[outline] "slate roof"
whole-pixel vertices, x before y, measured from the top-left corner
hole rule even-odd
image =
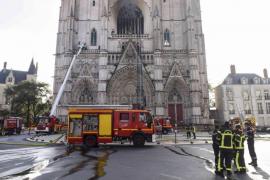
[[[241,84],[241,80],[242,78],[246,78],[248,80],[248,84],[255,84],[254,79],[257,78],[261,81],[260,82],[259,84],[264,84],[263,82],[263,78],[256,74],[248,73],[238,73],[234,74],[230,73],[230,75],[229,73],[223,82],[223,84],[227,84],[228,79],[232,80],[231,81],[230,84]]]
[[[22,81],[25,80],[26,80],[28,72],[26,71],[20,71],[7,69],[5,70],[3,69],[0,73],[0,82],[1,84],[5,84],[6,82],[6,78],[9,74],[11,70],[13,74],[13,75],[15,78],[15,84],[17,84]]]
[[[12,73],[15,79],[15,84],[19,84],[18,83],[27,79],[27,75],[33,75],[37,74],[37,64],[35,67],[34,63],[34,59],[32,59],[32,60],[29,67],[28,71],[23,71],[8,69],[6,69],[6,63],[7,65],[6,61],[4,64],[4,68],[0,71],[0,82],[1,84],[5,84],[6,83],[6,79],[7,77],[10,73],[12,70]]]

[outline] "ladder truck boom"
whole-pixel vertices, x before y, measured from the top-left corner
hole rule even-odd
[[[71,73],[72,68],[75,61],[77,57],[85,47],[85,43],[81,43],[83,44],[80,44],[78,52],[74,55],[67,72],[65,76],[64,80],[58,92],[54,102],[52,106],[51,113],[50,111],[50,116],[55,116],[57,107],[58,105],[65,88],[66,84],[67,81]]]

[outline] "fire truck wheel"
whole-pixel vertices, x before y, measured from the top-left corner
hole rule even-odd
[[[133,142],[134,146],[139,147],[140,147],[144,146],[145,142],[145,137],[141,134],[135,134],[133,137]]]
[[[86,136],[84,140],[84,142],[87,148],[90,148],[98,146],[97,145],[97,140],[96,136]]]
[[[167,135],[168,134],[168,130],[166,129],[164,129],[162,130],[163,134]]]
[[[71,153],[74,149],[74,145],[68,144],[66,147],[66,151],[67,153]]]

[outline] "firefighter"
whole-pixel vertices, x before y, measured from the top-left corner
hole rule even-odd
[[[232,174],[232,168],[233,150],[233,137],[234,135],[231,129],[230,128],[229,122],[225,122],[225,123],[222,129],[219,137],[220,139],[220,147],[219,145],[220,152],[218,162],[218,171],[217,175],[224,177],[224,167],[223,169],[224,162],[225,160],[225,166],[227,173],[227,177],[230,178],[231,178]]]
[[[212,146],[214,151],[215,159],[215,173],[218,174],[219,174],[218,170],[218,166],[219,152],[219,145],[221,132],[220,131],[219,126],[216,125],[212,135],[212,139],[213,143]]]
[[[196,139],[196,129],[194,125],[192,125],[191,128],[193,136],[193,139]]]
[[[235,157],[235,161],[236,169],[238,169],[234,172],[239,173],[246,173],[246,169],[244,157],[244,148],[245,134],[244,136],[243,131],[240,125],[236,125],[234,139]]]
[[[252,160],[253,161],[248,164],[251,165],[255,167],[257,167],[257,158],[254,146],[254,140],[255,130],[252,126],[250,122],[246,123],[247,138],[247,142],[250,156]]]

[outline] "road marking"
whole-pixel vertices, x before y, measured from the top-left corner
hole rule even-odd
[[[181,179],[183,178],[174,176],[161,173],[160,176],[162,176],[167,177],[172,179],[183,180]]]
[[[215,153],[211,150],[205,148],[197,147],[190,147],[190,148],[202,150],[208,152],[212,154],[213,154]]]

